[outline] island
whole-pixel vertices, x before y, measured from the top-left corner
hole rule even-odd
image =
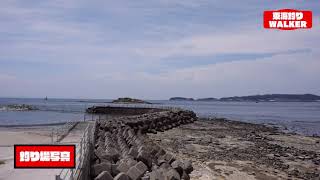
[[[194,99],[193,98],[179,97],[173,97],[168,100],[173,101],[194,101]]]
[[[129,104],[153,104],[149,102],[143,100],[137,99],[126,97],[123,98],[119,98],[115,100],[112,101],[112,103],[120,103],[124,104],[122,103]]]
[[[245,96],[240,96],[228,97],[220,98],[220,101],[254,101],[258,102],[262,101],[271,102],[307,102],[320,101],[320,96],[315,95],[311,94],[267,94],[263,95],[259,95]]]
[[[197,101],[219,101],[219,99],[215,98],[201,98],[197,99]]]
[[[228,102],[232,101],[247,102],[316,102],[320,102],[320,96],[312,94],[266,94],[262,95],[257,95],[241,96],[223,97],[219,99],[220,98],[212,98],[214,97],[206,98],[202,98],[196,99],[192,98],[180,97],[173,97],[168,100],[173,101],[201,101],[206,102],[219,101]]]

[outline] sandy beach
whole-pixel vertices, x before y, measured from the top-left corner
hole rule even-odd
[[[38,180],[49,179],[55,179],[55,175],[59,173],[61,169],[14,169],[14,163],[13,152],[14,144],[51,144],[53,139],[54,141],[56,139],[55,135],[52,139],[52,134],[57,128],[61,128],[61,126],[31,126],[29,127],[20,127],[4,128],[0,128],[0,160],[3,164],[0,164],[0,180],[9,180],[32,179]],[[88,123],[84,122],[78,124],[60,143],[70,144],[74,144],[78,143],[83,132]]]
[[[260,125],[252,124],[221,119],[209,120],[201,119],[193,123],[185,125],[163,132],[159,132],[156,134],[149,134],[149,137],[180,159],[190,159],[193,163],[194,171],[190,174],[191,179],[198,180],[227,179],[231,180],[236,179],[258,179],[262,180],[279,179],[320,179],[320,138],[314,137],[310,137],[294,134],[288,134],[280,132],[276,129]]]

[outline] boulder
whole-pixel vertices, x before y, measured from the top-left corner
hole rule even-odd
[[[128,171],[130,167],[127,163],[128,162],[122,161],[124,162],[119,162],[121,163],[117,166],[117,170],[121,172],[127,172]]]
[[[113,180],[113,178],[108,171],[104,171],[100,173],[94,180]]]
[[[101,172],[106,171],[110,173],[111,171],[111,164],[109,163],[99,163],[101,164],[97,164],[93,165],[92,169],[92,173],[94,177],[100,174]]]
[[[131,147],[128,153],[128,155],[130,155],[135,158],[138,156],[138,151],[135,149],[137,148]]]
[[[180,180],[180,174],[174,169],[170,169],[169,171],[165,172],[165,175],[166,179],[171,180]]]
[[[147,165],[148,168],[151,168],[152,164],[152,160],[150,154],[147,152],[143,150],[139,152],[137,158],[138,161],[142,161],[145,165]]]
[[[149,176],[150,176],[150,180],[166,180],[164,175],[163,175],[162,171],[156,170],[154,171],[152,171]]]
[[[120,173],[120,171],[118,169],[118,165],[116,164],[111,164],[111,174],[113,177]]]
[[[171,163],[172,168],[173,168],[181,175],[182,175],[184,171],[183,170],[183,165],[181,161],[177,160]]]
[[[190,161],[185,161],[184,160],[183,165],[182,167],[184,171],[188,174],[189,174],[193,171],[192,162]]]
[[[190,177],[184,170],[183,173],[181,177],[181,180],[190,180]]]
[[[137,180],[141,178],[145,173],[148,169],[148,167],[142,162],[140,162],[138,163],[134,166],[129,169],[127,173],[127,174],[131,179],[132,180]]]
[[[116,177],[115,175],[114,180],[130,180],[129,176],[124,173],[120,172],[122,173],[119,173]]]

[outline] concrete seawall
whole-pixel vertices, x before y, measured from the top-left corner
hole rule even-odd
[[[95,106],[87,109],[87,113],[98,114],[104,114],[116,116],[126,116],[139,115],[148,113],[159,112],[165,111],[164,109],[154,108],[146,108],[126,107],[122,107],[104,106]]]
[[[94,134],[94,149],[92,152],[90,178],[96,180],[117,180],[124,179],[133,180],[144,179],[142,180],[182,179],[186,180],[190,179],[189,175],[193,169],[191,162],[187,160],[178,160],[171,154],[167,152],[155,142],[149,139],[148,133],[155,133],[164,131],[185,124],[194,122],[197,118],[195,114],[191,111],[176,110],[172,111],[159,109],[136,108],[133,112],[132,108],[116,108],[109,110],[103,112],[112,113],[118,117],[97,121]],[[127,114],[142,114],[140,115],[130,116]],[[100,114],[104,109],[99,109]],[[124,116],[117,116],[123,113]]]

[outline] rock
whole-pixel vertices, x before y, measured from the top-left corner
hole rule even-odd
[[[223,135],[218,135],[217,138],[225,138],[227,136]]]
[[[101,164],[97,164],[93,165],[92,170],[93,173],[92,173],[94,177],[100,174],[101,172],[106,171],[110,173],[111,171],[111,164],[109,163],[99,163]]]
[[[146,172],[148,169],[148,168],[143,162],[139,162],[134,166],[142,172]]]
[[[120,156],[119,152],[114,148],[107,148],[106,153],[107,155],[111,157],[114,162],[118,161]]]
[[[130,180],[129,176],[124,173],[120,172],[122,173],[119,173],[116,177],[115,175],[114,180]]]
[[[190,161],[185,161],[184,160],[183,165],[182,167],[184,171],[188,174],[189,174],[193,171],[192,162]]]
[[[158,158],[158,162],[160,162],[164,160],[169,163],[172,163],[175,159],[173,155],[169,153],[166,153],[166,154]]]
[[[168,169],[171,168],[170,164],[166,162],[164,164],[163,162],[160,166],[160,168],[164,169]]]
[[[178,172],[174,169],[170,169],[169,171],[165,172],[165,178],[169,180],[180,180],[180,176]]]
[[[281,157],[281,155],[279,154],[274,154],[275,157]]]
[[[161,171],[157,170],[153,171],[150,173],[150,180],[166,180],[165,177]]]
[[[120,171],[118,169],[118,165],[116,164],[111,164],[111,174],[113,177],[120,173]]]
[[[165,150],[161,148],[156,154],[155,157],[159,158],[160,157],[166,154]]]
[[[137,157],[138,162],[139,161],[142,161],[146,166],[147,164],[147,167],[151,168],[152,164],[152,160],[150,156],[150,154],[143,150],[141,151],[140,151]]]
[[[138,150],[137,152],[136,148],[131,147],[128,153],[128,155],[130,155],[135,158],[137,158],[138,154]]]
[[[175,161],[171,163],[172,168],[173,168],[181,175],[182,175],[184,171],[183,172],[183,168],[182,168],[183,166],[182,162],[178,160]]]
[[[127,163],[128,162],[123,162],[125,161],[121,162],[120,163],[117,167],[117,170],[121,172],[125,172],[124,173],[128,171],[130,167]]]
[[[104,171],[100,173],[94,180],[113,180],[113,178],[108,171]]]
[[[150,175],[151,174],[147,173],[142,177],[141,176],[141,180],[150,180]]]
[[[129,169],[127,173],[127,174],[131,179],[132,180],[137,180],[141,178],[147,170],[149,168],[142,162],[137,163],[135,166],[134,166]]]
[[[127,159],[127,163],[130,167],[136,165],[138,162],[136,160],[132,159]]]
[[[95,155],[99,160],[101,163],[102,161],[107,162],[105,161],[112,163],[113,161],[112,157],[108,155],[107,154],[103,148],[99,148],[94,151]]]
[[[190,180],[190,177],[184,170],[183,173],[181,177],[181,180]]]

